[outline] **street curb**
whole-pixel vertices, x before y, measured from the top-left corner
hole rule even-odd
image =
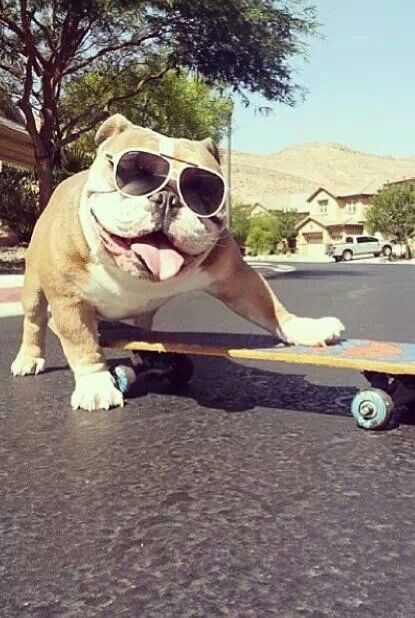
[[[245,256],[244,260],[252,264],[269,262],[267,263],[286,264],[294,264],[298,263],[303,264],[318,264],[323,265],[332,264],[336,264],[333,258],[325,258],[314,259],[301,256],[289,257],[272,255],[267,257],[253,256]],[[415,265],[415,259],[390,261],[385,258],[358,258],[347,262],[338,262],[341,264],[347,264],[351,265],[356,264],[393,265]]]
[[[0,275],[0,289],[9,288],[9,289],[14,288],[22,287],[24,279],[24,275]]]
[[[22,306],[20,302],[10,302],[12,303],[4,302],[5,303],[0,302],[0,318],[18,316],[23,315],[23,310]]]
[[[23,315],[23,310],[20,300],[21,290],[24,279],[24,275],[0,275],[0,318]],[[272,273],[282,275],[295,270],[294,266],[286,264],[282,265],[262,263],[256,260],[252,265],[258,267],[262,267]],[[266,277],[266,273],[262,275]]]
[[[20,299],[24,279],[24,275],[0,275],[0,318],[18,316],[22,315],[23,313],[22,305]]]
[[[251,261],[245,260],[247,264],[253,268],[262,268],[267,269],[277,274],[283,274],[294,271],[296,270],[295,266],[290,264],[275,264],[271,262],[261,261]]]

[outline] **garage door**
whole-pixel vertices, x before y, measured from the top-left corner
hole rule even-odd
[[[323,242],[323,233],[316,232],[316,233],[303,234],[307,244],[304,245],[304,252],[303,254],[309,257],[319,257],[324,256],[325,252],[325,245]]]

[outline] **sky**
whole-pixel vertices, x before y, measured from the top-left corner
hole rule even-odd
[[[305,101],[292,108],[279,104],[272,104],[273,112],[268,118],[258,115],[252,107],[246,109],[237,100],[233,120],[232,149],[262,154],[274,153],[293,145],[308,142],[337,142],[364,152],[398,157],[415,155],[415,0],[309,0],[317,7],[321,38],[309,38],[308,62],[298,59],[291,65],[296,67],[296,82],[308,90]],[[255,105],[270,105],[260,97],[252,95],[249,100]]]

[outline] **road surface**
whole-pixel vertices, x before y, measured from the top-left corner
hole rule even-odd
[[[304,367],[231,362],[225,359],[196,358],[196,376],[189,391],[179,392],[166,385],[140,390],[124,409],[98,413],[72,412],[69,407],[72,378],[56,340],[49,338],[48,373],[18,380],[7,373],[18,344],[22,318],[0,319],[0,606],[3,617],[214,617],[406,618],[415,615],[415,526],[415,429],[410,415],[403,416],[400,428],[378,434],[357,429],[344,403],[365,380],[355,373]],[[307,265],[269,280],[289,308],[311,316],[336,314],[348,325],[348,336],[415,342],[413,319],[415,291],[413,266]],[[256,330],[211,299],[197,293],[162,310],[156,327],[189,330],[246,332]]]

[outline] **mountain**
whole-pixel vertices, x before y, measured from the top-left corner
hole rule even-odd
[[[415,157],[399,158],[369,154],[357,151],[337,143],[308,143],[287,148],[270,155],[258,155],[236,151],[232,152],[232,192],[235,200],[247,202],[261,202],[261,196],[271,195],[312,193],[318,186],[323,186],[338,195],[362,192],[374,192],[386,182],[415,176]],[[226,171],[226,153],[222,152],[223,168]]]

